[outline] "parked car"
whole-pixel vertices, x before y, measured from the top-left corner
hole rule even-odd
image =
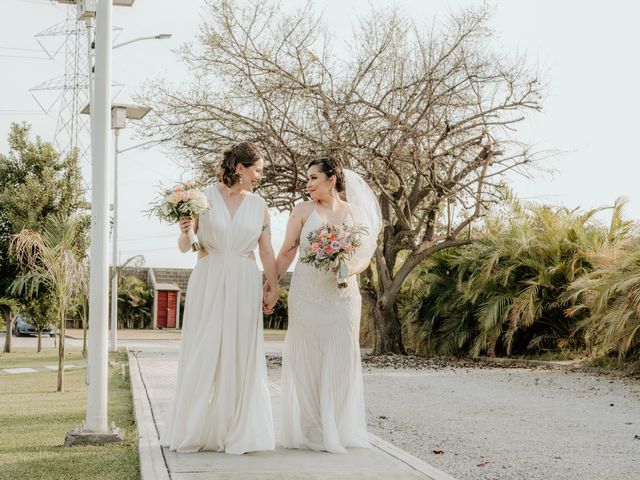
[[[16,317],[14,325],[14,333],[16,336],[20,336],[37,335],[37,329],[32,325],[28,321],[24,316],[20,315]],[[55,336],[55,330],[53,325],[50,325],[42,330],[42,335],[48,335],[51,337]]]

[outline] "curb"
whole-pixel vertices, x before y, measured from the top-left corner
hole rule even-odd
[[[421,460],[416,457],[373,434],[369,433],[369,440],[373,446],[412,468],[418,472],[426,475],[433,480],[456,480],[455,478],[444,472]]]
[[[141,375],[139,363],[136,355],[127,348],[127,353],[129,364],[129,375],[134,409],[134,413],[138,434],[138,445],[141,480],[170,480],[170,477],[156,428],[152,410],[149,402],[145,385]]]

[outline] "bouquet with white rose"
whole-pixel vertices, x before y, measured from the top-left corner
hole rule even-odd
[[[155,215],[162,221],[173,223],[178,223],[182,217],[191,217],[195,218],[209,210],[211,207],[206,195],[192,183],[180,183],[172,188],[161,190],[159,196],[155,201],[151,203],[151,207],[148,211],[149,215]],[[190,227],[187,233],[189,237],[193,251],[198,251],[200,247],[198,240],[193,230]]]
[[[301,257],[301,262],[310,264],[319,269],[332,272],[336,274],[338,288],[346,288],[348,271],[347,263],[354,254],[360,245],[360,238],[361,234],[366,233],[366,229],[361,227],[351,227],[344,225],[330,225],[326,224],[309,233],[307,237],[310,245],[304,256]]]

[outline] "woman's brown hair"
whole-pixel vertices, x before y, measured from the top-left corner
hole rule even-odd
[[[345,191],[345,184],[343,167],[340,161],[333,157],[321,157],[313,160],[307,164],[307,168],[314,166],[318,166],[319,170],[325,174],[329,179],[332,175],[336,177],[336,182],[335,187],[338,192],[341,193]]]
[[[251,142],[246,141],[235,144],[224,152],[220,168],[219,177],[222,182],[230,188],[240,180],[240,176],[236,171],[238,165],[241,164],[246,167],[249,167],[256,163],[262,157],[257,147]]]

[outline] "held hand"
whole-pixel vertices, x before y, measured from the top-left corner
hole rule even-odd
[[[273,287],[266,281],[263,288],[263,311],[265,314],[269,314],[273,313],[273,310],[278,299],[278,286]]]
[[[277,285],[273,286],[270,286],[265,298],[266,306],[269,312],[273,312],[275,306],[278,300],[279,296],[279,290]]]
[[[269,314],[273,312],[267,308],[267,299],[270,288],[269,284],[270,283],[266,282],[263,285],[263,294],[262,305],[263,313],[265,314]]]
[[[190,228],[195,230],[195,220],[191,217],[181,217],[179,225],[181,233],[187,233],[188,229]]]

